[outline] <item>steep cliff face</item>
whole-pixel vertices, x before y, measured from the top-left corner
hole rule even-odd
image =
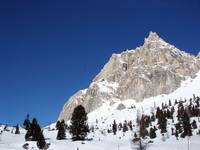
[[[131,99],[135,100],[139,102],[146,98],[163,94],[168,94],[180,87],[181,81],[185,80],[188,76],[194,78],[196,73],[200,70],[200,60],[199,58],[184,52],[169,44],[159,37],[156,33],[150,32],[148,37],[145,40],[143,46],[137,48],[133,50],[124,51],[120,54],[113,54],[107,64],[103,68],[90,85],[88,89],[82,90],[78,92],[69,99],[64,106],[60,114],[59,119],[63,119],[67,120],[69,119],[74,108],[79,104],[83,105],[86,109],[87,112],[91,112],[100,106],[105,102],[110,102],[111,105],[118,101],[122,101],[126,99]]]

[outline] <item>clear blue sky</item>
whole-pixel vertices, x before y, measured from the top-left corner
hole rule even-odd
[[[144,38],[148,33],[151,30],[156,32],[167,41],[188,52],[195,54],[200,50],[200,0],[61,0],[54,1],[50,0],[7,0],[0,2],[0,103],[0,123],[6,123],[12,125],[23,122],[24,118],[28,112],[32,117],[36,116],[42,125],[46,125],[50,122],[56,121],[60,111],[63,105],[68,98],[77,91],[87,87],[91,81],[108,60],[112,53],[118,53],[125,49],[131,49],[142,44]]]

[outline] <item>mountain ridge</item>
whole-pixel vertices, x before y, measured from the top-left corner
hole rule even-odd
[[[113,54],[109,60],[97,76],[93,80],[89,87],[85,90],[81,90],[74,94],[65,104],[59,116],[59,120],[63,119],[67,121],[70,117],[74,107],[80,104],[84,106],[87,112],[90,112],[96,109],[106,102],[114,103],[117,101],[122,101],[128,99],[133,99],[140,103],[143,99],[156,96],[162,94],[167,94],[171,93],[176,90],[180,86],[182,81],[186,80],[188,77],[195,78],[195,74],[199,71],[200,67],[200,60],[196,57],[190,54],[180,50],[174,46],[167,43],[154,32],[150,32],[148,37],[144,41],[143,45],[135,49],[124,51],[119,54]]]

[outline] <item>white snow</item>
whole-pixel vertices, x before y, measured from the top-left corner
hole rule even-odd
[[[49,150],[66,150],[64,149],[77,150],[78,147],[80,150],[107,150],[105,149],[114,150],[129,150],[134,149],[137,145],[132,144],[131,140],[133,137],[135,131],[137,131],[137,128],[133,128],[133,131],[129,131],[124,134],[121,131],[116,133],[118,134],[113,136],[113,133],[107,133],[107,129],[111,129],[110,124],[112,124],[115,119],[117,123],[132,120],[134,125],[136,125],[136,116],[140,115],[139,112],[149,114],[153,111],[155,111],[154,106],[156,103],[156,106],[160,106],[162,102],[167,103],[170,98],[173,104],[175,99],[187,99],[193,97],[193,94],[200,96],[200,72],[197,73],[197,77],[193,79],[189,78],[181,83],[181,87],[177,89],[177,90],[170,94],[165,94],[145,99],[143,102],[139,103],[132,99],[121,101],[118,99],[111,99],[114,103],[112,104],[108,102],[103,104],[101,107],[92,112],[88,114],[88,122],[90,126],[98,127],[100,129],[95,129],[94,133],[92,132],[88,134],[88,140],[84,141],[84,144],[80,141],[73,142],[69,133],[67,131],[67,139],[60,141],[56,140],[57,130],[49,131],[48,128],[44,128],[44,133],[47,143],[51,143]],[[165,141],[162,141],[162,136],[157,130],[157,139],[151,140],[155,142],[148,144],[147,150],[187,150],[188,142],[187,138],[181,138],[180,137],[178,141],[174,136],[171,136],[170,131],[172,122],[169,121],[168,131],[169,137],[165,133]],[[22,134],[18,135],[12,134],[11,132],[13,128],[7,128],[10,130],[9,132],[5,131],[0,136],[0,150],[23,150],[22,145],[29,142],[29,149],[37,150],[36,143],[31,141],[27,142],[24,139],[25,134],[25,130],[20,128]],[[190,146],[190,150],[198,150],[200,146],[200,135],[196,135],[197,130],[193,130],[193,136],[189,140]],[[102,91],[107,92],[112,89],[115,89],[119,86],[115,83],[108,86],[108,82],[104,81],[98,84]],[[121,102],[126,108],[122,110],[116,109]],[[200,124],[197,118],[193,118],[197,121],[199,129]],[[56,126],[53,123],[50,128],[52,129]],[[112,87],[108,89],[105,89],[105,86]],[[5,126],[0,126],[1,131]]]

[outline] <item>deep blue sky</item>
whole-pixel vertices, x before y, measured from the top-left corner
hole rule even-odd
[[[60,111],[65,101],[73,94],[77,91],[88,86],[91,81],[108,60],[112,53],[118,53],[126,49],[134,48],[142,44],[145,36],[147,36],[149,31],[151,30],[156,32],[167,41],[175,45],[179,48],[195,54],[200,50],[200,0],[65,0],[61,1],[41,0],[8,0],[4,1],[0,1],[0,100],[1,104],[0,111],[0,123],[6,123],[12,125],[22,122],[28,112],[32,117],[36,116],[42,125],[46,125],[50,122],[56,121]]]

